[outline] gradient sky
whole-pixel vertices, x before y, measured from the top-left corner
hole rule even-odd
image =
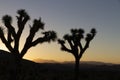
[[[16,21],[15,16],[17,15],[16,12],[19,9],[26,9],[26,10],[31,17],[31,21],[29,21],[25,29],[25,30],[22,41],[21,42],[21,48],[24,43],[25,42],[23,42],[27,34],[27,30],[29,30],[28,24],[32,24],[32,19],[41,17],[43,22],[45,23],[45,30],[54,30],[58,33],[58,37],[62,37],[65,33],[69,33],[70,29],[73,28],[83,28],[87,34],[89,32],[92,27],[96,28],[98,33],[97,34],[93,41],[91,42],[90,46],[87,50],[83,56],[81,60],[84,61],[98,61],[107,62],[118,63],[120,64],[120,16],[120,0],[0,0],[0,20],[2,19],[2,15],[8,14],[12,16],[13,18],[13,25],[16,26]],[[25,58],[30,60],[37,59],[37,58],[50,60],[63,61],[69,61],[74,60],[74,57],[70,54],[66,52],[61,51],[60,49],[60,45],[58,45],[56,41],[55,43],[46,43],[40,44],[35,47],[30,49],[24,57]],[[3,47],[2,42],[0,42],[0,48],[6,50],[4,45]],[[0,25],[3,25],[1,21],[0,21]],[[36,35],[39,36],[40,32]]]

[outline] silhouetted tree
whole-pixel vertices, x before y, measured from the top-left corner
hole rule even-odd
[[[96,33],[96,29],[92,28],[94,29],[91,29],[91,32],[87,34],[88,35],[84,38],[84,34],[83,36],[84,32],[84,30],[82,29],[71,29],[71,34],[69,35],[70,34],[65,34],[63,37],[63,39],[58,39],[58,42],[61,46],[61,50],[66,51],[72,54],[73,54],[73,55],[75,58],[75,77],[76,79],[74,80],[78,80],[79,68],[79,62],[83,54],[86,50],[88,47],[89,49],[89,45],[93,38],[95,37]],[[85,40],[85,45],[82,45],[82,41],[81,43],[82,39],[86,39]],[[64,44],[67,43],[68,43],[70,47],[71,48],[67,47],[69,46]]]
[[[0,37],[2,41],[11,53],[15,55],[17,58],[22,59],[23,56],[25,55],[29,48],[36,46],[39,43],[41,43],[53,41],[56,39],[56,33],[53,31],[46,31],[42,32],[43,36],[38,38],[34,40],[35,35],[40,29],[43,30],[44,30],[44,24],[41,20],[41,17],[40,19],[36,19],[33,21],[33,25],[31,25],[33,26],[29,25],[30,27],[29,34],[27,38],[26,39],[23,49],[20,51],[19,49],[20,39],[26,24],[28,21],[29,19],[30,21],[30,17],[24,9],[19,10],[17,12],[18,16],[16,16],[17,20],[17,24],[18,30],[15,30],[15,27],[12,26],[12,17],[8,15],[3,16],[3,18],[2,19],[4,24],[7,29],[7,37],[5,37],[4,32],[4,28],[2,27],[0,27]],[[13,45],[13,47],[11,43],[15,44]]]
[[[27,35],[26,40],[22,50],[21,51],[19,50],[20,44],[20,40],[22,36],[21,36],[25,27],[26,23],[30,20],[30,17],[27,12],[23,9],[19,10],[17,12],[18,15],[16,16],[17,20],[17,30],[12,24],[12,17],[8,15],[3,16],[3,18],[2,18],[4,26],[7,28],[7,33],[5,36],[5,31],[3,27],[0,27],[0,37],[2,41],[5,45],[11,54],[12,53],[14,55],[17,62],[18,63],[19,63],[28,50],[29,49],[32,47],[33,47],[40,43],[55,41],[56,37],[57,37],[55,32],[53,31],[44,31],[44,23],[41,20],[41,18],[37,19],[34,19],[33,24],[28,26],[30,27],[30,28],[28,36]],[[43,32],[40,33],[43,35],[42,37],[34,38],[37,32],[41,30],[43,30]]]

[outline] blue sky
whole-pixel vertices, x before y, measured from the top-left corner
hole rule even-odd
[[[14,19],[15,21],[16,11],[19,9],[26,9],[26,10],[29,14],[31,17],[31,21],[27,24],[31,24],[31,23],[34,18],[39,18],[40,16],[45,24],[45,29],[48,30],[54,30],[58,33],[58,37],[62,38],[61,37],[66,33],[69,33],[69,30],[72,28],[82,28],[88,33],[92,27],[96,28],[98,32],[95,38],[91,43],[90,47],[86,52],[82,59],[82,60],[95,61],[103,61],[107,62],[120,63],[120,47],[119,49],[120,41],[120,31],[119,33],[120,27],[120,0],[1,0],[0,3],[0,17],[1,19],[3,15],[8,14],[12,16],[13,18],[13,23],[15,26]],[[31,47],[30,51],[26,54],[25,58],[30,59],[39,58],[62,61],[71,60],[73,60],[74,59],[72,55],[68,54],[65,52],[61,52],[60,50],[60,46],[56,43],[52,43],[48,45],[46,42],[45,44],[43,44],[39,45],[32,49]],[[67,58],[65,59],[62,57],[66,56]],[[26,32],[28,29],[29,28],[26,28]],[[1,24],[3,23],[0,20]],[[53,50],[56,49],[55,51]],[[41,52],[39,53],[36,52]],[[47,48],[47,52],[46,50]]]

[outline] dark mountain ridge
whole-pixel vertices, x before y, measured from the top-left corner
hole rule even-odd
[[[68,62],[60,63],[56,62],[52,63],[36,63],[36,62],[24,59],[22,59],[21,64],[21,71],[18,76],[20,79],[18,80],[73,80],[74,68],[74,62]],[[99,62],[88,62],[84,61],[86,62],[81,62],[80,67],[80,75],[82,79],[83,80],[93,80],[93,77],[95,78],[94,80],[120,80],[120,65],[114,64],[110,64]],[[15,66],[13,65],[15,65],[14,60],[14,56],[8,52],[0,50],[0,80],[9,80],[10,74],[11,76],[13,69],[14,71]]]
[[[24,59],[22,60],[22,64],[28,66],[35,65],[42,66],[50,68],[53,68],[53,66],[55,70],[55,67],[60,67],[58,68],[62,67],[60,68],[64,67],[68,67],[73,68],[74,66],[74,61],[67,61],[60,63],[56,61],[52,60],[43,60],[43,62],[41,63],[28,60]],[[89,69],[96,69],[94,68],[98,69],[96,68],[103,69],[107,69],[105,70],[110,69],[112,69],[110,68],[119,70],[120,69],[120,65],[118,64],[107,63],[94,61],[81,61],[80,66],[80,68]],[[6,51],[2,50],[0,50],[0,64],[3,64],[1,65],[6,64],[8,67],[8,65],[11,66],[12,64],[12,67],[15,63],[15,61],[13,60],[15,60],[13,55],[10,53]],[[41,58],[40,60],[42,60]]]

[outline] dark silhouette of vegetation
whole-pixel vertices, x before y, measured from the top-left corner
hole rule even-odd
[[[12,24],[12,17],[8,15],[3,16],[3,18],[2,18],[4,26],[7,28],[7,33],[5,37],[5,31],[3,27],[1,25],[0,30],[0,37],[2,41],[5,45],[11,54],[12,53],[14,55],[16,60],[17,64],[19,64],[21,60],[26,53],[30,48],[35,46],[40,43],[55,41],[56,37],[57,37],[55,32],[53,31],[44,31],[44,23],[41,20],[41,18],[37,19],[34,19],[33,24],[28,26],[30,27],[30,28],[28,36],[27,35],[26,40],[22,50],[21,51],[19,50],[20,44],[20,40],[22,36],[21,36],[25,28],[26,23],[30,20],[30,16],[28,14],[24,9],[21,9],[17,11],[17,14],[19,15],[16,16],[17,20],[17,30]],[[34,38],[37,32],[41,30],[43,30],[43,32],[40,34],[44,35],[42,37]]]
[[[96,29],[92,28],[94,29],[91,29],[91,32],[87,34],[88,35],[84,38],[84,30],[82,29],[71,29],[71,35],[67,34],[66,33],[63,37],[63,39],[58,39],[58,42],[61,46],[61,50],[66,51],[72,54],[73,54],[73,55],[75,58],[75,80],[78,80],[79,68],[79,62],[82,56],[86,50],[88,47],[89,49],[89,45],[93,38],[95,37],[96,33]],[[85,45],[82,45],[82,41],[81,43],[82,39],[86,39],[84,40],[86,41]],[[66,43],[67,43],[68,43],[70,47],[69,49],[65,44]]]
[[[18,59],[22,59],[22,58],[30,48],[35,46],[39,43],[41,43],[53,41],[56,39],[56,33],[53,31],[46,31],[42,32],[43,36],[44,37],[40,37],[34,40],[35,35],[40,29],[43,30],[44,30],[44,24],[41,20],[41,17],[40,19],[36,19],[33,21],[33,25],[31,25],[33,26],[29,25],[30,27],[29,34],[27,38],[26,39],[23,49],[20,51],[19,49],[20,39],[26,24],[28,21],[29,19],[30,21],[30,17],[24,9],[19,10],[17,11],[18,15],[17,17],[16,15],[17,20],[17,24],[18,30],[15,31],[15,27],[12,26],[12,17],[8,15],[3,16],[3,18],[2,19],[4,24],[7,29],[7,37],[5,37],[4,32],[4,28],[2,27],[0,27],[0,37],[2,41],[11,53],[15,55],[17,58]],[[15,44],[13,45],[13,47],[11,43]]]

